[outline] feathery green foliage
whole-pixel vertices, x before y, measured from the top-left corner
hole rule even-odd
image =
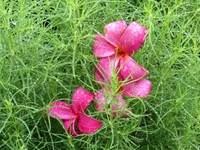
[[[67,149],[109,150],[113,149],[164,150],[168,149],[173,150],[198,149],[200,144],[200,46],[200,0],[194,0],[187,1],[181,0],[149,0],[145,1],[135,0],[36,0],[29,1],[22,0],[0,0],[0,7],[0,150],[11,149],[15,150],[36,149],[54,150]],[[143,46],[133,57],[138,63],[151,72],[147,78],[154,84],[149,99],[125,98],[132,111],[131,116],[127,118],[114,117],[106,113],[95,112],[93,103],[87,108],[87,113],[96,118],[103,121],[103,125],[99,131],[92,135],[86,135],[79,137],[72,137],[66,133],[61,122],[50,118],[47,112],[50,102],[59,99],[69,102],[73,92],[78,86],[83,86],[89,91],[93,93],[101,88],[94,82],[94,67],[97,61],[93,56],[93,48],[94,36],[96,32],[103,33],[103,25],[118,20],[125,20],[129,23],[136,20],[148,29],[148,36]]]

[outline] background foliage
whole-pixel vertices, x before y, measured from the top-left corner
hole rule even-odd
[[[149,0],[145,1],[135,0],[36,0],[29,1],[23,0],[0,0],[0,7],[0,149],[17,149],[21,150],[28,149],[47,149],[51,150],[68,149],[137,149],[142,150],[181,149],[198,149],[200,144],[200,67],[200,23],[200,0]],[[93,69],[97,60],[93,55],[93,48],[94,36],[96,32],[103,33],[103,25],[118,20],[126,20],[128,24],[135,20],[148,29],[148,35],[144,46],[132,57],[152,73],[147,77],[152,81],[153,85],[150,97],[146,99],[126,98],[127,103],[132,110],[132,115],[128,118],[114,118],[106,113],[95,112],[93,103],[88,109],[86,113],[103,121],[103,126],[97,133],[74,138],[66,134],[61,122],[57,120],[50,119],[46,111],[49,107],[49,103],[57,99],[61,99],[70,103],[73,91],[80,86],[84,86],[89,92],[95,92],[100,88],[94,81],[94,74]]]

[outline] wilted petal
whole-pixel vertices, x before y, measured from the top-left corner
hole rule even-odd
[[[121,118],[122,117],[127,117],[128,116],[127,105],[122,96],[121,95],[118,97],[118,101],[114,104],[112,105],[113,115],[113,116],[117,117],[115,116],[119,115],[119,113],[120,113]],[[124,109],[125,112],[121,113],[123,112],[120,112],[118,111],[121,110]]]
[[[101,73],[100,72],[98,68],[97,70],[96,66],[94,70],[95,74],[95,81],[98,81],[96,82],[102,86],[105,85],[105,80]],[[97,63],[97,65],[98,65],[98,64]]]
[[[100,111],[104,110],[105,104],[106,103],[105,100],[105,93],[104,89],[102,89],[100,90],[94,94],[95,96],[95,102],[96,110],[102,110]]]
[[[133,80],[140,78],[141,78],[149,74],[149,72],[142,67],[143,66],[138,65],[136,61],[127,55],[126,56],[121,58],[120,61],[120,73],[124,80],[127,79],[128,76],[129,80],[131,79],[135,79]]]
[[[76,131],[74,126],[75,126],[76,119],[72,119],[74,120],[64,120],[63,122],[65,127],[69,134],[71,134],[73,136],[77,136],[78,134]]]
[[[112,57],[103,58],[99,61],[95,68],[95,80],[99,83],[101,84],[102,82],[105,83],[110,83],[110,79],[113,77],[113,73],[116,73],[116,70],[118,66],[119,59],[114,56],[110,56]]]
[[[142,26],[138,23],[136,22],[132,22],[125,30],[122,35],[120,39],[120,45],[121,49],[126,49],[126,53],[129,55],[130,55],[137,51],[141,46],[144,42],[146,37],[147,31],[147,29]]]
[[[115,54],[115,51],[116,47],[109,43],[105,38],[106,37],[102,37],[104,36],[102,35],[97,34],[95,37],[94,48],[94,56],[97,57],[107,57]]]
[[[121,95],[118,97],[118,101],[114,102],[114,104],[112,106],[112,110],[120,110],[122,108],[126,108],[127,107],[126,103]]]
[[[95,132],[102,126],[102,122],[88,116],[84,114],[80,113],[79,114],[78,129],[82,132],[86,134],[94,133]]]
[[[123,20],[119,21],[118,21],[107,24],[104,28],[105,34],[105,36],[109,41],[110,42],[117,47],[119,44],[119,40],[123,32],[126,28],[126,22]]]
[[[64,102],[60,101],[56,101],[51,104],[51,108],[49,109],[50,115],[52,118],[56,118],[54,117],[57,116],[61,119],[63,120],[64,119],[66,120],[75,118],[77,116],[73,113],[72,108],[69,104],[68,104]]]
[[[106,99],[105,101],[105,98],[106,94],[110,94],[110,92],[108,93],[104,92],[107,90],[104,89],[103,89],[99,90],[99,91],[95,93],[95,102],[96,110],[104,111],[103,110],[105,109],[105,105],[108,103],[110,103],[110,101]],[[112,105],[113,115],[116,116],[117,114],[118,113],[114,110],[120,110],[124,108],[125,110],[127,107],[127,105],[125,101],[124,101],[122,96],[120,95],[116,96],[114,96],[113,99],[115,101],[112,101],[113,104]],[[125,114],[120,115],[123,117],[125,117],[127,116],[127,113]]]
[[[77,113],[81,111],[84,111],[87,107],[94,97],[94,95],[90,93],[82,87],[80,87],[76,89],[73,95],[72,100],[72,107],[74,112]]]
[[[147,96],[151,93],[150,92],[152,85],[152,83],[148,80],[144,78],[140,80],[133,83],[132,83],[125,85],[124,89],[123,94],[128,97],[137,97],[144,98],[149,97]]]

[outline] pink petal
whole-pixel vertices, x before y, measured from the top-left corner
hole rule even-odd
[[[105,107],[106,103],[109,103],[109,100],[105,100],[105,93],[106,95],[105,89],[103,89],[99,90],[99,91],[95,93],[95,102],[96,110],[98,110],[103,111]],[[115,116],[118,114],[113,110],[122,110],[120,109],[125,108],[126,110],[127,106],[125,101],[124,101],[122,96],[121,95],[117,97],[116,95],[114,98],[114,99],[118,100],[113,102],[114,104],[112,105],[113,115]],[[127,116],[127,114],[123,114],[120,116],[125,117]]]
[[[72,107],[74,112],[77,113],[81,111],[84,111],[90,103],[94,97],[94,95],[90,93],[82,87],[80,87],[76,89],[73,95],[72,100]]]
[[[61,119],[66,120],[76,118],[77,116],[73,113],[72,108],[70,105],[64,102],[60,101],[56,101],[51,104],[52,108],[49,109],[50,113],[50,115],[52,118],[56,118],[54,117],[57,116]]]
[[[112,105],[113,115],[113,116],[117,117],[115,116],[119,115],[119,112],[118,110],[122,110],[122,109],[126,110],[126,112],[123,112],[123,114],[120,114],[121,117],[127,117],[129,113],[127,111],[127,104],[126,103],[121,95],[120,95],[118,99],[117,103]]]
[[[116,47],[109,43],[105,38],[106,37],[102,37],[104,36],[102,35],[97,34],[95,37],[94,48],[94,56],[97,57],[107,57],[115,54],[115,51]]]
[[[111,78],[113,77],[113,73],[117,73],[116,72],[118,65],[119,59],[114,56],[110,56],[112,57],[103,58],[100,60],[96,66],[94,72],[95,70],[95,80],[99,83],[101,84],[106,83],[110,83]]]
[[[142,67],[143,66],[138,65],[136,61],[127,55],[126,56],[121,58],[120,61],[120,67],[123,67],[120,69],[120,73],[124,80],[128,77],[130,81],[130,79],[136,80],[135,79],[141,78],[149,74],[149,72]]]
[[[111,90],[109,93],[106,93],[106,90],[104,89],[102,89],[100,90],[94,94],[95,96],[95,105],[97,110],[102,110],[100,111],[104,110],[106,104],[109,103],[111,102],[109,100],[105,100],[105,98],[106,94],[111,94]],[[116,110],[121,109],[121,108],[126,106],[126,102],[124,101],[122,96],[121,95],[118,97],[118,101],[114,102],[116,103],[114,105],[113,103],[112,110]],[[115,98],[116,100],[116,95]]]
[[[102,86],[105,85],[105,80],[101,74],[99,70],[98,68],[97,70],[96,66],[94,70],[95,74],[95,81],[98,81],[96,82]],[[98,65],[98,64],[97,63],[97,65]]]
[[[100,90],[94,94],[95,96],[95,104],[96,110],[100,110],[103,111],[105,106],[105,104],[107,101],[105,103],[105,93],[104,89],[102,89]]]
[[[136,22],[132,22],[125,30],[120,39],[120,45],[121,49],[126,49],[126,53],[129,55],[133,54],[135,52],[139,49],[144,42],[146,37],[147,31],[147,29],[142,26],[138,23]]]
[[[78,129],[82,132],[86,134],[94,133],[95,132],[102,126],[102,122],[88,116],[82,113],[79,113]]]
[[[72,119],[74,120],[64,120],[63,122],[65,127],[69,134],[71,134],[73,136],[78,136],[78,133],[76,131],[74,126],[75,126],[76,119]]]
[[[122,99],[124,98],[120,95],[118,99],[117,103],[116,103],[112,105],[112,110],[120,110],[122,108],[126,108],[127,107],[126,102]]]
[[[147,96],[151,93],[150,92],[152,85],[152,83],[148,80],[144,78],[140,80],[130,84],[125,85],[124,89],[123,94],[128,97],[137,97],[144,98],[149,97]]]
[[[71,120],[63,120],[63,123],[67,131],[72,125],[73,121],[74,120],[69,119]]]
[[[123,20],[119,21],[118,21],[107,24],[104,28],[105,34],[105,36],[109,41],[111,43],[117,47],[119,44],[119,40],[122,34],[126,28],[126,22]]]

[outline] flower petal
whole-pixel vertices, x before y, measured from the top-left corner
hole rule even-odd
[[[90,103],[94,97],[94,95],[90,93],[85,89],[82,87],[80,87],[76,89],[73,95],[72,100],[72,107],[74,112],[77,113],[85,110]]]
[[[95,80],[100,84],[106,83],[110,83],[111,78],[113,77],[113,73],[117,73],[116,72],[118,65],[119,59],[114,56],[109,57],[103,58],[98,62],[98,64],[96,66],[94,72],[95,70]]]
[[[102,89],[100,90],[94,94],[95,96],[95,104],[96,110],[100,110],[103,111],[105,106],[105,102],[106,104],[105,99],[105,93],[104,89]]]
[[[102,89],[100,90],[94,94],[95,96],[95,102],[96,110],[100,110],[103,111],[105,107],[106,104],[110,103],[110,100],[106,99],[105,101],[105,97],[108,96],[105,94],[111,95],[111,90],[108,94],[106,90],[107,89]],[[125,106],[126,104],[126,102],[124,101],[122,96],[121,95],[119,96],[118,97],[118,101],[114,102],[113,107],[112,105],[112,110],[118,110],[118,107],[120,110],[120,108]],[[116,96],[113,98],[111,96],[111,100],[112,99],[116,99],[117,96]]]
[[[115,102],[112,106],[112,110],[120,110],[122,108],[126,108],[127,107],[126,103],[121,95],[118,97],[118,99],[117,103]]]
[[[90,117],[82,113],[79,113],[78,129],[82,132],[86,134],[94,133],[95,132],[102,126],[102,122],[93,118]]]
[[[67,120],[71,119],[76,118],[76,115],[73,113],[72,108],[70,105],[64,102],[60,101],[56,101],[51,104],[52,108],[49,109],[50,115],[52,118],[56,118],[54,117],[57,116],[61,119],[63,120]]]
[[[141,78],[149,74],[149,72],[142,67],[143,66],[138,65],[136,61],[127,55],[126,56],[121,58],[120,61],[120,73],[124,80],[127,79],[128,76],[129,80],[131,79],[135,80],[136,79]]]
[[[65,127],[69,134],[71,134],[73,136],[78,136],[78,133],[76,131],[74,126],[75,126],[76,119],[72,119],[74,120],[64,120],[63,122]]]
[[[96,34],[95,38],[94,47],[94,56],[97,57],[107,57],[115,54],[115,51],[116,47],[111,44],[107,41],[103,35]]]
[[[117,47],[119,44],[119,40],[122,34],[126,28],[126,22],[123,20],[119,21],[118,21],[107,24],[104,28],[105,34],[105,36],[109,41],[111,43]]]
[[[132,22],[125,30],[122,35],[120,39],[120,45],[121,49],[126,49],[127,54],[130,55],[137,51],[141,46],[144,42],[146,37],[147,31],[147,29],[142,26],[138,23],[136,22]]]
[[[126,117],[130,114],[129,113],[127,110],[127,105],[122,96],[121,95],[118,97],[118,101],[116,102],[114,102],[116,103],[112,105],[113,115],[115,118],[117,116]],[[123,111],[124,112],[121,111],[122,109]]]
[[[96,110],[98,110],[103,111],[106,106],[107,103],[109,103],[109,100],[105,100],[105,95],[106,97],[105,93],[106,95],[105,89],[103,89],[99,90],[99,91],[95,93],[95,102]],[[114,110],[121,110],[122,108],[126,109],[127,107],[127,105],[125,101],[124,101],[122,96],[120,95],[118,96],[114,96],[114,98],[112,98],[116,101],[112,101],[113,103],[112,105],[113,115],[116,116],[118,115],[116,111]],[[120,116],[125,117],[127,116],[127,114],[123,114]]]
[[[128,97],[137,97],[144,98],[148,97],[148,96],[150,93],[150,91],[152,87],[152,83],[148,80],[144,78],[140,80],[133,83],[132,83],[125,85],[124,89],[123,94]]]

